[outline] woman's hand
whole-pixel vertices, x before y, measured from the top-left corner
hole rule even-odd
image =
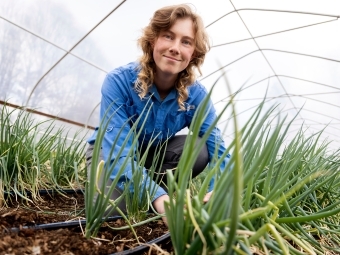
[[[206,195],[205,195],[203,199],[203,203],[207,203],[210,199],[212,195],[213,191],[208,192]]]
[[[153,206],[156,211],[160,214],[164,214],[165,212],[165,207],[164,203],[165,201],[169,201],[170,199],[168,195],[162,195],[153,201]],[[162,219],[166,226],[167,224],[168,226],[166,217],[162,217]]]
[[[165,212],[165,207],[164,202],[170,200],[170,197],[167,195],[163,195],[157,198],[157,199],[153,201],[153,206],[156,211],[160,214],[164,214]],[[203,203],[207,203],[211,197],[213,192],[212,190],[205,195],[203,199]],[[168,226],[166,217],[162,217],[163,222]]]

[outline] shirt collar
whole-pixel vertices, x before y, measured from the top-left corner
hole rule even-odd
[[[177,90],[174,88],[171,90],[167,97],[163,100],[161,100],[161,99],[157,90],[156,86],[153,84],[150,88],[148,92],[149,95],[153,95],[152,94],[156,97],[158,101],[162,102],[162,101],[166,101],[171,100],[177,98],[177,94],[178,94]]]

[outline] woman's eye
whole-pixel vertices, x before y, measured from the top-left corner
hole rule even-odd
[[[187,40],[183,41],[183,44],[187,45],[191,45],[191,42],[189,41],[185,41]]]
[[[171,39],[171,36],[166,34],[163,36],[168,39]]]

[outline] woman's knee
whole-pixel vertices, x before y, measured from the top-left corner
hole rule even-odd
[[[199,153],[195,163],[192,170],[192,176],[193,178],[202,172],[206,167],[209,161],[209,156],[207,147],[206,143],[204,143],[202,148]],[[199,137],[196,141],[196,147],[199,146],[200,143],[202,139]]]
[[[179,135],[170,140],[166,149],[165,162],[163,163],[167,163],[168,166],[171,162],[172,164],[172,168],[177,166],[182,155],[187,135]],[[206,143],[204,143],[202,148],[200,151],[192,170],[192,177],[196,176],[204,170],[207,165],[209,161],[209,156],[207,147]],[[195,147],[199,146],[199,145],[202,140],[202,138],[198,137],[197,138],[195,142]]]

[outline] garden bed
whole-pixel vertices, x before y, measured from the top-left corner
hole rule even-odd
[[[75,193],[73,194],[49,194],[41,195],[40,199],[35,203],[23,201],[16,202],[12,202],[8,208],[2,208],[0,212],[0,254],[90,254],[110,254],[124,252],[119,254],[129,254],[125,250],[133,251],[137,247],[138,254],[142,254],[141,248],[144,248],[146,254],[149,249],[145,249],[155,241],[160,242],[158,244],[162,249],[171,250],[170,240],[167,227],[159,220],[135,228],[140,243],[150,243],[141,247],[130,230],[112,230],[108,226],[118,227],[125,226],[125,221],[119,218],[104,223],[99,233],[97,238],[86,239],[83,234],[85,220],[84,197],[82,193]],[[66,223],[67,227],[61,227],[62,223]],[[157,254],[156,247],[153,254]]]

